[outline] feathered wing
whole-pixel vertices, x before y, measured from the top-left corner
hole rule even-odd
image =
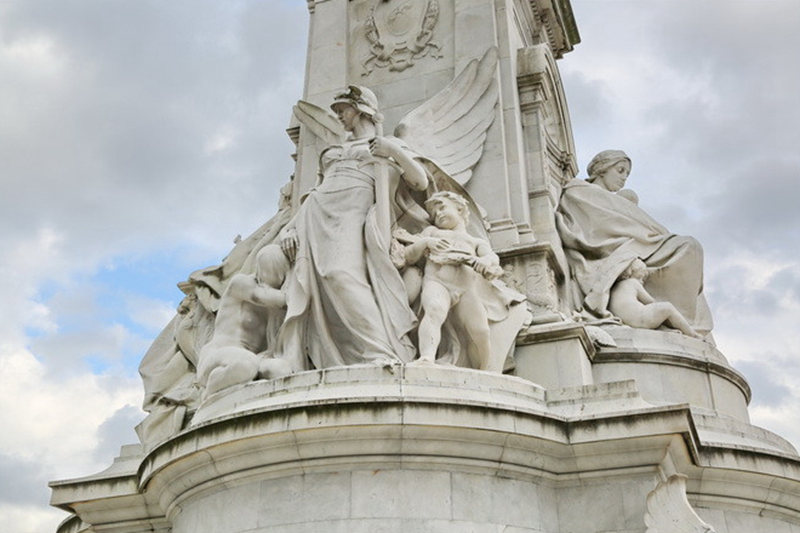
[[[471,177],[473,169],[481,157],[488,130],[494,120],[495,114],[494,110],[498,100],[498,90],[495,78],[498,55],[497,47],[491,47],[480,60],[472,60],[454,80],[430,99],[404,117],[395,129],[395,135],[404,141],[412,150],[434,161],[450,176],[462,185],[467,183]]]
[[[715,533],[714,528],[701,520],[689,503],[686,494],[686,475],[675,474],[657,486],[647,497],[647,508],[644,518],[647,528],[646,533]]]
[[[304,125],[317,137],[323,140],[326,146],[330,145],[341,144],[345,137],[346,133],[342,125],[333,113],[325,109],[306,101],[300,100],[293,108],[294,116]]]

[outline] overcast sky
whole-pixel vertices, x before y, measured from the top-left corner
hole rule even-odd
[[[137,441],[132,428],[141,418],[142,390],[136,369],[143,352],[172,314],[182,295],[174,285],[196,268],[217,263],[228,251],[236,234],[247,235],[276,211],[277,190],[292,172],[291,145],[285,133],[292,103],[301,96],[307,26],[306,2],[302,0],[0,0],[0,250],[0,522],[8,532],[49,533],[66,514],[47,508],[47,481],[92,473],[108,465],[122,443]],[[715,317],[718,347],[749,380],[755,395],[750,410],[753,422],[800,443],[800,68],[800,2],[793,0],[572,0],[582,42],[560,62],[570,109],[581,172],[597,150],[624,148],[634,160],[629,186],[639,193],[642,206],[672,231],[697,237],[706,249],[706,292]]]

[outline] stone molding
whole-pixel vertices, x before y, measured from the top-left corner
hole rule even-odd
[[[574,46],[580,42],[580,37],[571,6],[568,0],[527,0],[529,4],[533,18],[541,24],[547,42],[556,58],[561,58],[564,54],[573,50]],[[535,28],[540,25],[535,23],[530,25]]]
[[[596,483],[612,486],[628,479],[647,479],[662,470],[687,474],[689,499],[709,506],[744,509],[751,514],[766,510],[784,519],[800,519],[800,457],[715,443],[706,444],[688,405],[653,406],[642,400],[631,381],[547,391],[521,378],[463,369],[359,366],[307,372],[276,380],[253,382],[210,397],[199,407],[196,424],[148,451],[132,445],[107,472],[77,480],[53,482],[53,504],[76,514],[98,531],[125,533],[167,530],[186,502],[197,502],[222,490],[259,482],[335,472],[408,471],[464,472],[485,479],[514,479],[556,491]],[[77,533],[75,521],[67,521],[59,533]]]

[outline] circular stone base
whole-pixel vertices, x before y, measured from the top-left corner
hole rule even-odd
[[[704,496],[707,483],[713,500],[703,500],[707,510],[723,513],[729,499],[768,530],[797,515],[800,473],[796,459],[754,451],[717,449],[705,457],[688,406],[653,406],[640,399],[632,381],[547,391],[521,378],[463,369],[362,366],[307,372],[271,381],[256,381],[210,397],[200,406],[189,429],[148,451],[137,471],[140,492],[162,512],[173,533],[316,532],[486,532],[643,531],[647,497],[668,470],[686,472],[696,500]],[[756,456],[764,472],[782,468],[786,486],[771,484],[772,475],[747,469]],[[767,500],[781,497],[785,510],[770,518],[758,516]]]
[[[619,326],[603,326],[604,330],[612,336],[618,346],[601,348],[592,359],[592,371],[596,383],[635,379],[638,390],[646,401],[661,405],[668,404],[685,403],[746,423],[750,422],[747,407],[752,393],[744,377],[729,365],[725,357],[712,345],[703,341],[685,336],[675,331],[648,330]]]

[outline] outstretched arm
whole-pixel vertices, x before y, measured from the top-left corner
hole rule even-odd
[[[286,303],[285,295],[278,289],[264,285],[257,285],[251,293],[249,300],[252,303],[264,307],[274,308],[283,307]]]
[[[286,302],[284,294],[278,289],[262,284],[257,283],[253,275],[238,273],[231,279],[223,297],[232,297],[241,301],[245,301],[259,306],[272,308],[284,306]]]

